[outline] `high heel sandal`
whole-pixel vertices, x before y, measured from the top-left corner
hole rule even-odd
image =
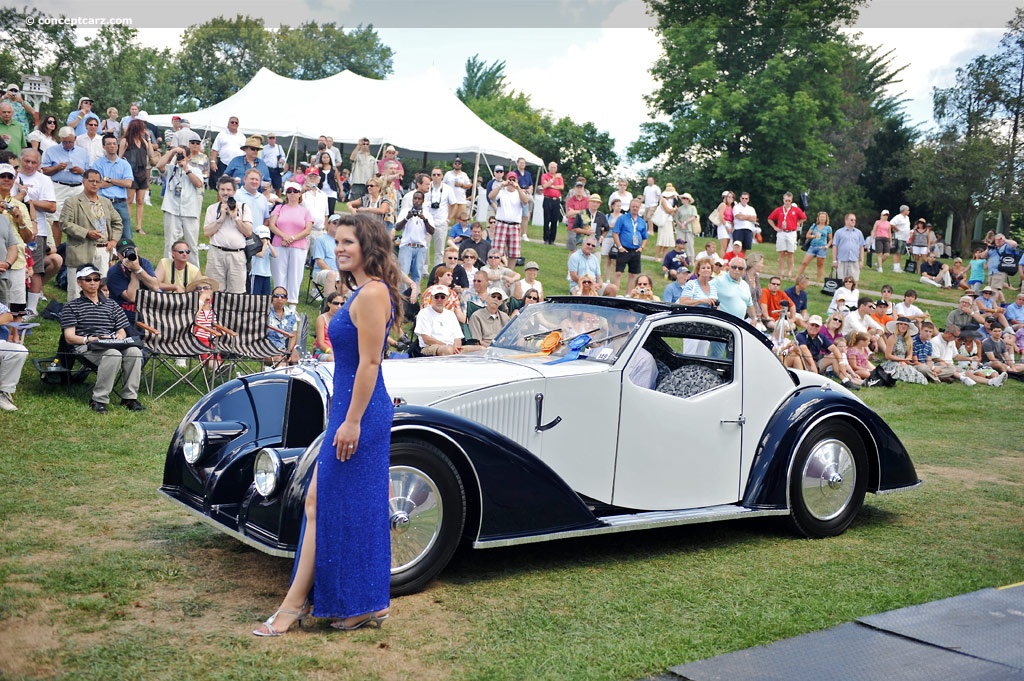
[[[383,621],[389,618],[389,613],[380,614],[373,613],[354,624],[346,626],[343,620],[332,622],[330,626],[335,629],[345,631],[351,631],[359,629],[365,626],[368,626],[380,629]]]
[[[260,637],[275,637],[284,635],[297,625],[302,628],[305,620],[310,616],[312,608],[310,604],[306,602],[299,611],[291,611],[280,609],[260,625],[266,629],[263,630],[258,627],[252,631],[253,635]],[[279,614],[286,614],[295,616],[296,620],[284,630],[278,631],[273,625]]]

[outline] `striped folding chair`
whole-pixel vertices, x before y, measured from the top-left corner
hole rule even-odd
[[[153,395],[157,369],[162,367],[172,374],[173,382],[154,399],[158,399],[180,384],[187,384],[202,395],[210,388],[210,380],[200,356],[212,352],[197,339],[194,333],[194,325],[199,303],[199,292],[185,293],[163,293],[140,289],[136,295],[136,306],[137,326],[144,344],[150,355],[149,372],[143,376],[147,394]],[[185,367],[179,366],[181,360],[185,360]]]
[[[219,323],[231,331],[213,339],[215,352],[219,353],[223,362],[222,371],[227,377],[235,373],[254,373],[260,370],[267,361],[280,355],[281,351],[267,338],[267,318],[271,305],[271,296],[218,292],[214,296],[213,308]]]

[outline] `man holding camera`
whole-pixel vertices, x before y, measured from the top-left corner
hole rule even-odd
[[[12,312],[20,312],[26,309],[26,280],[25,271],[27,263],[25,256],[25,245],[33,240],[35,233],[30,211],[24,203],[13,196],[16,172],[10,164],[0,164],[0,215],[7,218],[10,222],[14,239],[17,245],[13,253],[8,245],[4,261],[0,266],[8,276],[10,287],[4,302],[11,307]]]
[[[357,200],[368,193],[367,184],[374,175],[377,167],[376,160],[371,152],[369,139],[364,137],[360,139],[356,147],[350,155],[350,160],[352,164],[350,180],[351,185],[350,200]]]
[[[525,191],[519,186],[517,173],[509,173],[503,185],[495,184],[488,197],[497,207],[493,232],[490,236],[491,246],[501,251],[509,263],[521,261],[521,219],[523,206],[528,202],[529,198]]]
[[[424,209],[425,196],[421,190],[413,192],[411,205],[400,212],[396,226],[396,232],[402,232],[402,237],[399,248],[398,260],[401,272],[407,275],[414,282],[418,282],[422,277],[427,255],[428,235],[433,235],[437,231],[431,213]]]
[[[251,211],[247,205],[236,200],[234,179],[223,175],[217,182],[218,202],[209,206],[205,214],[204,233],[209,239],[211,248],[207,256],[206,276],[217,281],[223,291],[234,293],[244,293],[246,289],[246,268],[245,246],[247,238],[252,234],[253,224]]]
[[[191,160],[190,149],[183,147],[173,147],[165,153],[157,163],[156,168],[165,175],[165,187],[161,206],[164,218],[164,258],[170,259],[172,246],[177,240],[184,240],[190,249],[189,262],[198,267],[199,263],[198,253],[199,219],[203,197],[204,179]]]
[[[132,185],[134,178],[134,173],[129,163],[118,155],[118,140],[114,134],[105,134],[102,143],[104,156],[96,160],[91,167],[100,172],[102,179],[99,194],[110,200],[115,209],[122,218],[123,230],[122,237],[126,239],[132,239],[132,224],[127,205],[127,189]]]
[[[106,275],[111,252],[122,235],[122,218],[108,198],[99,194],[102,178],[99,171],[90,168],[83,174],[83,192],[66,200],[63,207],[60,220],[67,243],[65,255],[68,280],[68,302],[75,300],[81,293],[78,274],[78,269],[91,265],[98,271],[101,277]]]
[[[435,230],[431,231],[434,251],[434,265],[440,264],[443,260],[443,250],[445,246],[450,220],[455,217],[455,212],[459,207],[455,202],[455,194],[451,187],[443,182],[443,172],[441,168],[436,166],[431,170],[430,183],[424,201],[429,210]]]
[[[129,239],[123,238],[117,242],[116,251],[120,262],[107,271],[107,285],[110,298],[120,304],[130,324],[127,330],[128,334],[134,336],[139,335],[136,326],[136,294],[141,287],[155,292],[160,290],[160,281],[156,278],[153,265],[149,260],[140,256],[133,241]]]

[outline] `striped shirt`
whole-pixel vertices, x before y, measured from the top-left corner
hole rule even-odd
[[[101,294],[97,303],[93,303],[89,298],[83,295],[64,306],[61,316],[61,329],[74,327],[77,334],[83,336],[95,336],[112,335],[121,329],[126,329],[130,326],[127,317],[119,304]]]

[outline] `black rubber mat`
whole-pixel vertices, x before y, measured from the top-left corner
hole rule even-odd
[[[870,627],[989,661],[1000,663],[1019,670],[1024,670],[1024,584],[1002,589],[987,589],[942,600],[861,618],[857,621]]]
[[[943,679],[962,681],[997,681],[1024,680],[1024,672],[1001,665],[907,639],[855,623],[847,623],[834,628],[671,668],[669,673],[688,681],[932,681]]]

